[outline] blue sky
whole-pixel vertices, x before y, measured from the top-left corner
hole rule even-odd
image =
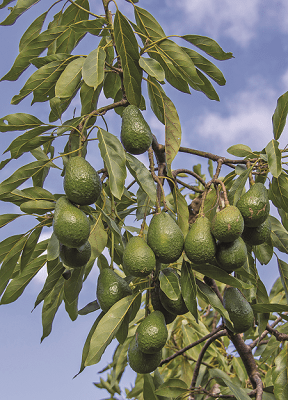
[[[217,88],[221,102],[213,102],[200,93],[194,92],[190,95],[179,93],[172,88],[166,91],[176,105],[180,118],[183,133],[182,146],[191,147],[221,155],[227,156],[226,149],[233,144],[242,143],[248,145],[254,150],[261,150],[272,138],[272,128],[271,119],[279,96],[288,90],[288,4],[286,0],[186,0],[179,2],[170,0],[140,0],[139,5],[152,13],[163,27],[166,34],[196,34],[209,36],[217,40],[225,51],[232,51],[234,59],[215,63],[222,71],[227,81],[226,86]],[[56,316],[51,335],[40,344],[42,332],[41,321],[41,305],[32,313],[34,302],[45,280],[45,273],[40,273],[15,303],[0,307],[0,337],[1,375],[0,396],[9,400],[38,398],[59,400],[65,398],[77,400],[84,395],[86,399],[109,397],[105,393],[94,388],[92,382],[98,380],[97,373],[106,363],[102,363],[88,368],[79,376],[71,380],[80,367],[82,347],[87,335],[97,315],[80,316],[75,322],[71,322],[62,307]],[[36,16],[53,2],[42,1],[25,14],[11,27],[0,27],[0,77],[8,71],[18,53],[18,43],[22,34]],[[20,90],[29,75],[27,70],[17,82],[0,82],[0,117],[16,112],[28,112],[46,120],[47,106],[43,103],[37,103],[30,108],[31,95],[17,106],[10,105],[11,97]],[[95,299],[95,290],[97,273],[96,268],[85,284],[80,299],[80,307]],[[274,257],[268,266],[259,266],[259,272],[268,290],[279,275]],[[26,231],[31,221],[21,219],[0,230],[0,240],[19,231]],[[193,165],[202,161],[198,157],[180,154],[174,161],[173,168],[185,167],[191,169]],[[163,143],[163,128],[151,111],[147,110],[144,115],[158,139]],[[22,156],[19,160],[11,162],[0,174],[1,181],[7,177],[25,161],[30,162],[29,156]],[[47,180],[47,189],[53,192],[63,192],[61,178],[53,178]],[[120,134],[120,118],[111,112],[112,116],[109,127],[111,133]],[[5,150],[14,137],[14,133],[1,133],[1,150]],[[118,6],[122,12],[132,18],[132,6],[123,0],[118,0]],[[1,204],[1,214],[19,211],[13,206]],[[92,151],[87,158],[98,168],[102,167]],[[94,48],[83,42],[78,50],[85,54]],[[279,140],[283,147],[287,142],[287,127]],[[8,12],[0,9],[0,20],[4,19]],[[105,362],[111,359],[112,348],[105,356]],[[131,374],[125,375],[125,385],[129,385]],[[100,11],[102,2],[98,0],[94,8]],[[76,98],[73,106],[79,109],[79,102]],[[144,155],[139,158],[147,164],[147,159]],[[7,155],[0,155],[0,162]],[[185,46],[187,42],[178,42]],[[208,165],[204,159],[203,165]]]

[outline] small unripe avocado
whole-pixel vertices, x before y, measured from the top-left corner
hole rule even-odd
[[[211,230],[214,237],[218,240],[222,242],[231,242],[235,240],[240,237],[243,231],[244,227],[244,220],[239,209],[235,206],[228,205],[223,209],[221,211],[217,212],[212,221]]]
[[[268,192],[266,188],[262,183],[258,182],[258,183],[253,184],[249,190],[241,196],[236,205],[239,209],[244,219],[245,226],[252,227],[256,227],[263,223],[267,218],[269,214],[270,209],[270,205],[268,196]]]
[[[154,253],[143,238],[138,236],[130,238],[127,244],[123,253],[123,268],[126,275],[127,276],[131,275],[137,277],[144,277],[150,274],[154,269],[156,265],[156,259]]]
[[[74,268],[80,268],[85,265],[86,265],[90,258],[91,254],[91,246],[88,240],[84,245],[78,248],[70,248],[60,243],[60,253],[59,255],[61,260],[67,267]]]
[[[131,340],[128,350],[128,362],[131,368],[136,372],[141,374],[145,374],[153,372],[159,365],[161,361],[162,355],[162,350],[152,354],[145,354],[140,350],[135,336]]]
[[[68,162],[65,169],[64,184],[64,190],[68,199],[72,202],[83,206],[92,204],[96,202],[100,195],[102,186],[100,178],[96,170],[92,167],[88,161],[81,157],[76,156],[71,158]]]
[[[149,354],[153,354],[160,351],[164,346],[167,340],[168,334],[164,316],[160,311],[154,311],[145,318],[140,324],[137,328],[136,333],[136,338],[138,345],[139,349],[144,353]]]
[[[182,253],[184,245],[184,236],[181,230],[173,218],[169,214],[162,212],[153,216],[150,222],[147,235],[147,243],[153,251],[155,255],[159,262],[168,264],[177,261],[180,257]]]
[[[268,241],[271,235],[271,224],[269,219],[267,218],[263,223],[256,227],[245,227],[243,233],[242,232],[242,237],[245,242],[250,245],[259,245],[264,243]]]
[[[152,133],[149,126],[143,117],[141,112],[136,106],[132,105],[128,105],[123,111],[122,116],[121,137],[121,141],[125,150],[130,153],[136,155],[141,154],[148,150],[152,143]]]
[[[124,297],[132,294],[132,291],[128,283],[113,270],[109,268],[102,268],[98,277],[96,293],[98,302],[102,310],[106,313],[113,305]]]
[[[203,215],[200,215],[192,225],[186,237],[184,245],[185,254],[186,254],[190,261],[196,264],[210,263],[215,258],[216,250],[216,242],[214,238],[211,233],[211,225],[209,219]]]
[[[90,224],[88,219],[86,215],[83,211],[79,209],[68,200],[66,196],[61,196],[56,202],[54,215],[53,222],[53,229],[56,236],[60,243],[68,247],[78,248],[84,245],[87,241],[90,234]]]
[[[223,299],[223,304],[229,315],[230,319],[233,323],[234,326],[233,331],[236,333],[242,333],[246,331],[253,326],[254,320],[254,316],[253,311],[249,303],[238,289],[234,287],[228,287],[224,290]]]
[[[218,264],[220,268],[230,273],[235,270],[243,266],[247,259],[247,248],[245,243],[241,237],[238,237],[235,241],[231,242],[218,242],[217,244],[216,259]]]

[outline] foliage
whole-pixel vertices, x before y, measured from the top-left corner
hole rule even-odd
[[[181,146],[181,126],[176,107],[166,93],[165,86],[169,85],[186,94],[193,90],[204,93],[209,100],[219,100],[214,84],[225,85],[225,78],[217,66],[206,57],[222,60],[230,59],[233,53],[226,53],[213,39],[193,34],[178,36],[188,48],[178,44],[173,36],[167,37],[161,26],[148,11],[136,5],[137,1],[128,1],[134,9],[134,22],[123,15],[115,2],[116,10],[114,16],[109,9],[110,0],[103,0],[97,6],[100,14],[90,11],[90,0],[56,2],[30,25],[20,40],[19,53],[13,65],[1,80],[16,81],[29,66],[36,67],[18,94],[13,95],[12,104],[17,105],[28,96],[32,97],[32,103],[45,102],[51,107],[45,123],[34,115],[18,112],[0,118],[0,132],[20,132],[6,150],[11,156],[1,163],[1,170],[13,159],[29,153],[32,161],[22,166],[0,184],[0,200],[19,207],[18,213],[0,215],[0,227],[28,214],[35,218],[35,226],[27,232],[8,237],[0,243],[0,284],[1,304],[8,304],[19,298],[29,283],[41,268],[47,268],[47,279],[35,302],[35,308],[42,302],[43,339],[51,333],[53,320],[62,302],[70,318],[74,320],[80,315],[95,312],[95,321],[84,345],[80,373],[88,366],[98,363],[113,338],[118,339],[113,358],[107,366],[106,380],[102,378],[95,385],[108,391],[112,399],[123,392],[119,382],[127,365],[127,349],[139,323],[152,309],[150,296],[157,279],[168,298],[175,299],[175,290],[181,291],[189,312],[176,318],[168,327],[168,338],[159,368],[151,374],[138,374],[132,390],[125,389],[127,398],[148,399],[180,399],[188,396],[192,399],[224,398],[278,400],[287,399],[287,359],[288,265],[278,254],[288,254],[288,173],[285,161],[287,150],[279,147],[279,139],[286,124],[288,91],[279,98],[273,117],[273,137],[264,149],[252,150],[247,145],[235,144],[227,150],[236,160]],[[125,246],[134,230],[146,238],[148,221],[154,212],[162,208],[176,218],[184,236],[200,210],[211,220],[224,200],[236,205],[248,181],[265,183],[269,191],[269,199],[281,217],[269,216],[271,224],[271,240],[260,245],[249,247],[246,263],[231,275],[215,265],[191,264],[184,255],[170,266],[181,274],[180,285],[174,286],[158,264],[155,273],[146,278],[127,278],[134,293],[117,302],[107,313],[100,312],[96,300],[78,311],[78,298],[83,283],[93,268],[112,267],[123,277],[122,257]],[[60,181],[62,170],[56,163],[62,158],[64,171],[69,156],[86,155],[95,139],[99,147],[98,155],[103,161],[103,168],[99,172],[103,186],[101,195],[95,204],[80,208],[89,216],[91,231],[89,239],[93,254],[85,267],[66,271],[59,258],[59,242],[52,232],[53,212],[58,195],[44,188],[45,180],[52,169],[58,169]],[[165,144],[159,144],[155,136],[148,152],[149,168],[125,151],[118,137],[109,131],[109,117],[114,111],[121,116],[124,106],[131,104],[142,110],[149,106],[165,130]],[[252,306],[255,316],[255,325],[242,335],[233,335],[228,314],[221,303],[225,284],[239,288]],[[211,179],[207,182],[199,164],[191,170],[184,169],[173,170],[172,163],[179,151],[208,159]],[[270,263],[273,253],[277,255],[280,276],[268,294],[258,274],[257,265]],[[1,25],[10,25],[38,1],[18,1]],[[85,36],[92,38],[89,55],[77,54],[77,45]],[[81,114],[72,116],[73,99],[80,98]],[[44,227],[50,228],[51,239],[39,241]],[[228,166],[232,171],[220,180],[222,165]],[[193,186],[182,180],[192,175],[198,183]],[[107,105],[97,105],[104,97],[111,102]],[[12,1],[4,0],[0,8],[8,6]],[[128,170],[133,178],[133,182],[127,183]],[[71,119],[62,120],[68,109]],[[136,214],[135,227],[128,225]],[[230,327],[223,325],[222,316]],[[53,10],[54,16],[47,20]]]

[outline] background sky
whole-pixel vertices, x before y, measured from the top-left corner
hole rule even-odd
[[[177,108],[183,131],[182,146],[208,151],[220,155],[227,156],[226,148],[234,144],[243,143],[258,151],[262,150],[273,137],[271,119],[279,96],[288,90],[288,4],[286,0],[191,0],[173,1],[169,0],[140,0],[139,5],[152,13],[162,26],[167,35],[199,34],[211,37],[217,41],[225,51],[233,53],[234,59],[221,62],[211,59],[222,71],[227,81],[225,86],[216,88],[220,97],[220,102],[211,101],[198,91],[188,95],[172,89],[165,89]],[[38,274],[19,299],[15,303],[0,306],[0,373],[1,379],[0,396],[9,400],[37,398],[59,400],[65,398],[77,400],[83,395],[87,399],[101,399],[109,397],[106,393],[95,388],[92,383],[99,380],[98,373],[112,358],[113,345],[106,351],[104,362],[88,368],[73,381],[72,377],[79,371],[83,344],[98,313],[82,316],[72,323],[62,306],[58,312],[54,321],[52,333],[40,344],[42,333],[40,305],[31,313],[36,298],[46,278],[44,270]],[[41,1],[27,12],[11,27],[0,26],[0,77],[9,70],[18,53],[19,39],[32,21],[53,2]],[[47,108],[46,103],[36,103],[31,107],[31,95],[17,106],[9,104],[13,95],[17,94],[31,73],[32,67],[15,82],[0,82],[0,117],[17,112],[28,112],[46,122]],[[96,266],[84,285],[80,298],[80,308],[95,299],[97,272]],[[24,216],[0,230],[0,240],[19,232],[25,232],[33,225],[30,219]],[[278,272],[275,257],[268,266],[259,266],[259,273],[269,291],[278,276]],[[148,108],[143,114],[159,141],[163,143],[164,128]],[[184,156],[182,152],[174,161],[173,168],[184,167],[190,169],[202,160],[194,156]],[[0,173],[0,181],[8,177],[23,163],[33,161],[25,155],[16,161],[12,161]],[[52,175],[44,186],[53,193],[63,193],[61,176]],[[74,53],[86,54],[97,46],[97,38],[89,36],[89,42],[83,41]],[[121,119],[113,112],[109,112],[109,132],[119,136]],[[98,148],[96,143],[87,156],[97,170],[102,167]],[[0,146],[3,153],[17,133],[1,133]],[[133,7],[123,0],[118,0],[120,11],[132,19]],[[1,203],[1,214],[20,211],[17,207]],[[124,377],[124,386],[129,387],[135,376],[128,370]],[[96,0],[94,6],[97,13],[102,13],[102,1]],[[280,141],[282,147],[287,143],[287,129],[285,128]],[[0,9],[0,21],[4,20],[10,11]],[[79,110],[79,102],[76,98],[72,106]],[[100,98],[100,105],[108,103],[105,99]],[[147,164],[147,159],[144,155],[139,158]],[[206,171],[207,160],[203,160],[203,165]],[[72,117],[71,112],[65,115],[67,119]],[[46,237],[51,236],[51,230],[45,233]],[[8,157],[0,154],[0,161]],[[188,47],[188,42],[178,42]]]

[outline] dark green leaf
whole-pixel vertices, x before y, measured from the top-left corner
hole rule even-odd
[[[91,338],[89,351],[85,361],[85,366],[96,364],[100,361],[102,355],[106,348],[110,343],[115,336],[126,314],[129,310],[132,304],[135,300],[139,294],[128,296],[123,298],[111,307],[109,311],[103,316],[96,328]]]
[[[25,213],[30,214],[34,214],[43,215],[54,210],[55,206],[55,203],[45,200],[31,200],[21,204],[20,209]]]
[[[288,372],[287,368],[288,362],[288,354],[287,343],[285,343],[282,350],[279,355],[275,358],[275,366],[276,366],[275,370],[273,374],[274,392],[275,398],[278,400],[286,400],[288,396]]]
[[[176,274],[172,273],[168,270],[164,269],[164,270],[160,271],[159,277],[161,290],[165,293],[168,298],[172,300],[176,300],[180,297],[181,293],[180,283],[178,278]]]
[[[156,394],[155,393],[155,388],[152,376],[149,374],[144,374],[143,396],[143,399],[146,400],[158,400],[158,398]]]
[[[234,381],[232,381],[230,377],[225,372],[220,370],[216,368],[213,368],[209,370],[209,375],[213,378],[217,378],[222,380],[226,386],[228,386],[233,395],[235,396],[237,400],[251,400],[251,399],[242,387]]]
[[[103,90],[104,88],[104,93],[106,97],[106,98],[110,98],[114,99],[118,91],[121,90],[121,80],[119,75],[115,73],[107,73],[105,77],[104,85]]]
[[[0,9],[4,8],[4,7],[14,1],[16,0],[3,0],[3,1],[0,5]]]
[[[277,257],[278,267],[279,272],[282,284],[284,288],[287,303],[288,305],[288,264],[282,260]]]
[[[282,172],[278,177],[273,177],[272,180],[272,184],[270,187],[270,191],[272,191],[272,197],[273,203],[275,197],[277,205],[275,206],[279,205],[285,212],[288,212],[288,177],[286,173]]]
[[[82,67],[84,63],[85,59],[82,57],[75,59],[69,63],[59,77],[56,83],[55,88],[55,96],[60,98],[64,98],[71,97],[79,86],[81,80],[82,74]]]
[[[101,214],[99,214],[99,215],[93,224],[91,224],[90,231],[89,241],[91,246],[92,253],[92,257],[96,259],[96,258],[100,256],[107,244],[108,236],[106,231],[104,228],[103,223],[101,219]]]
[[[267,265],[270,261],[274,253],[272,241],[270,240],[264,243],[253,247],[253,251],[254,251],[256,257],[263,266],[263,264]]]
[[[181,292],[185,303],[188,309],[194,317],[197,322],[198,322],[197,299],[197,290],[195,278],[192,268],[191,264],[183,260],[181,271],[181,276],[180,280],[181,286]]]
[[[140,57],[139,64],[142,69],[150,76],[156,79],[161,82],[164,81],[165,77],[165,73],[160,63],[157,61],[153,59],[144,57]]]
[[[38,241],[43,228],[41,225],[40,227],[36,227],[31,233],[28,238],[23,249],[20,262],[20,270],[23,271],[27,265],[30,260],[32,256]]]
[[[250,147],[246,145],[240,144],[236,144],[238,145],[234,145],[228,148],[227,151],[228,153],[233,155],[237,157],[245,157],[253,155],[253,153]]]
[[[39,0],[18,0],[16,5],[12,8],[10,13],[8,16],[0,25],[4,25],[5,26],[14,24],[17,19],[26,11],[35,4],[39,2]]]
[[[180,379],[172,378],[170,378],[165,382],[157,389],[155,393],[160,396],[164,396],[171,397],[175,398],[179,396],[184,395],[189,391],[188,387],[186,383]]]
[[[104,78],[104,69],[105,65],[106,53],[104,49],[98,46],[96,49],[89,53],[83,65],[83,71],[82,71],[84,82],[89,86],[94,88],[94,90],[103,82]]]
[[[92,312],[96,311],[100,309],[100,307],[97,301],[98,300],[95,300],[89,303],[84,307],[78,311],[78,314],[81,315],[86,315]]]
[[[288,253],[288,233],[284,227],[282,225],[275,217],[271,216],[269,216],[270,221],[271,225],[271,237],[273,245],[273,246],[277,247],[277,249],[284,253]]]
[[[189,212],[188,205],[185,198],[179,189],[175,186],[173,190],[173,196],[177,214],[177,223],[184,235],[185,238],[189,230]]]
[[[56,313],[63,299],[63,295],[64,289],[63,287],[64,283],[64,279],[65,278],[61,277],[50,293],[45,297],[42,312],[42,319],[43,333],[41,339],[41,343],[51,332],[52,328],[52,324]]]
[[[35,19],[22,36],[19,43],[19,50],[20,52],[25,48],[27,44],[37,37],[40,33],[44,22],[48,12],[45,12]]]
[[[83,268],[75,268],[72,270],[72,274],[70,278],[64,282],[64,296],[65,308],[69,315],[72,321],[76,320],[78,316],[78,297],[80,292],[82,288],[83,280]]]
[[[260,303],[256,304],[252,304],[253,311],[259,313],[264,313],[277,312],[275,313],[287,312],[288,310],[288,305],[284,305],[268,303]]]
[[[139,65],[139,55],[138,44],[133,31],[130,25],[121,12],[117,9],[114,21],[114,27],[116,47],[120,56],[123,73],[124,86],[127,98],[130,104],[139,106],[141,101],[141,91],[142,71]]]
[[[124,185],[126,177],[126,158],[124,149],[121,143],[117,137],[106,131],[100,128],[99,128],[97,136],[99,141],[99,145],[100,151],[109,175],[109,185],[112,193],[116,198],[121,199],[124,191]]]
[[[155,115],[162,124],[165,124],[164,113],[164,108],[162,98],[160,95],[160,92],[165,95],[165,93],[160,84],[158,86],[156,81],[153,77],[149,76],[148,77],[148,82],[147,80],[148,89],[148,93],[150,101],[150,104],[151,108]]]
[[[252,167],[250,167],[242,173],[233,183],[231,189],[229,190],[228,197],[229,201],[231,205],[236,205],[236,204],[241,196],[247,180],[252,170]]]
[[[71,29],[76,32],[79,33],[85,33],[87,32],[93,35],[98,36],[99,36],[102,30],[102,28],[106,21],[105,18],[99,18],[97,19],[80,21],[76,23],[71,25]]]
[[[1,299],[1,304],[8,304],[18,299],[21,295],[26,287],[32,279],[39,271],[43,267],[47,260],[47,255],[43,255],[37,258],[36,258],[29,263],[24,270],[20,273],[10,282],[5,291]]]
[[[0,228],[1,228],[10,222],[14,221],[16,219],[23,214],[2,214],[4,215],[0,215]]]
[[[18,234],[20,235],[15,235],[7,238],[0,242],[0,263],[2,262],[12,249],[12,253],[11,253],[12,255],[14,251],[13,249],[14,247],[20,239],[25,235],[22,234]]]
[[[286,92],[278,98],[277,105],[272,118],[274,139],[278,140],[282,133],[286,123],[286,121],[288,110],[288,92]]]
[[[282,171],[281,160],[281,153],[279,149],[279,144],[277,140],[272,139],[265,148],[266,153],[268,158],[268,163],[269,169],[274,178],[275,177],[278,178]]]
[[[157,195],[156,192],[156,186],[152,177],[149,171],[142,162],[132,155],[127,153],[126,156],[127,167],[134,178],[142,189],[149,197],[153,205],[154,203],[155,205]]]
[[[233,54],[224,52],[222,48],[212,39],[204,36],[194,35],[185,35],[180,37],[184,38],[183,39],[194,45],[202,50],[214,58],[220,60],[225,60],[229,59],[233,57]]]
[[[166,36],[161,26],[160,25],[152,15],[146,10],[137,6],[135,8],[134,6],[135,19],[138,26],[143,33],[144,31],[147,36],[147,38],[149,38],[153,41],[155,41]],[[146,38],[141,37],[145,43]]]
[[[82,105],[81,110],[81,115],[85,115],[90,113],[96,109],[97,109],[97,105],[101,90],[102,90],[102,85],[101,85],[94,90],[94,88],[90,87],[84,82],[81,86],[80,92],[81,104]]]
[[[203,92],[210,100],[220,101],[219,97],[216,91],[213,86],[209,80],[202,72],[197,69],[197,73],[200,78],[201,78],[202,84],[203,85],[191,85],[191,87],[195,90]]]

